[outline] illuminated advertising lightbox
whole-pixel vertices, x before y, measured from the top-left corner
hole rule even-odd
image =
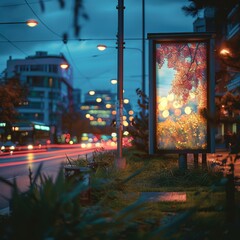
[[[210,134],[207,120],[202,114],[203,111],[210,108],[209,103],[209,91],[210,87],[209,82],[209,42],[205,38],[179,38],[167,39],[161,38],[155,41],[150,44],[152,52],[152,72],[150,81],[153,81],[150,88],[150,92],[152,103],[152,115],[150,124],[154,125],[154,131],[150,131],[154,140],[153,142],[155,151],[183,152],[207,152],[209,149]]]

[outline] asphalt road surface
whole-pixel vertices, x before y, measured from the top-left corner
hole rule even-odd
[[[67,158],[74,159],[86,157],[90,158],[92,152],[96,149],[81,149],[80,146],[74,146],[71,148],[54,148],[38,152],[16,152],[12,155],[8,154],[0,154],[0,176],[12,182],[15,180],[21,191],[24,191],[28,187],[30,182],[29,175],[29,168],[34,176],[36,171],[41,163],[43,164],[41,172],[48,176],[55,178],[60,169],[62,165],[67,163]],[[11,188],[4,183],[0,181],[0,210],[9,206],[9,199],[11,195]]]

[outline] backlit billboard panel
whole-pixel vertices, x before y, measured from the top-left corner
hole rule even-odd
[[[152,118],[154,126],[155,144],[156,151],[185,151],[192,152],[197,151],[206,152],[208,148],[209,138],[209,132],[207,120],[203,117],[202,112],[204,109],[208,109],[209,101],[208,102],[209,90],[209,66],[208,62],[209,58],[209,42],[204,40],[188,39],[168,41],[159,39],[152,44],[152,57],[153,61],[152,74],[154,83],[152,84],[153,88],[152,100],[154,103],[154,117]]]

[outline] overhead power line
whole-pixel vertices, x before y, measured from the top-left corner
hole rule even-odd
[[[113,38],[69,38],[68,41],[114,41],[117,39]],[[41,39],[33,40],[35,39],[31,40],[15,40],[11,41],[16,43],[19,42],[24,42],[22,43],[27,42],[25,43],[30,42],[49,42],[58,41],[62,41],[62,39],[58,39],[60,38],[56,39],[43,39],[39,40]],[[126,41],[138,41],[142,40],[142,38],[125,38]],[[0,39],[0,42],[7,42],[5,41],[1,41]]]
[[[0,36],[5,39],[7,40],[5,41],[9,43],[21,52],[26,56],[27,56],[27,54],[15,44],[10,40],[2,34],[0,32]]]
[[[27,0],[25,0],[25,2],[32,12],[41,23],[51,32],[55,35],[61,38],[63,37],[54,31],[49,27],[47,26],[49,25],[45,24],[46,23],[42,21],[42,20],[33,9],[30,5]]]
[[[8,4],[0,5],[0,8],[9,7],[15,7],[19,6],[26,5],[26,3],[14,3],[12,4]],[[39,4],[39,1],[32,1],[34,2],[29,2],[29,4]],[[49,2],[54,1],[56,0],[42,0],[45,2]]]
[[[68,54],[70,58],[70,59],[75,67],[84,78],[88,79],[88,77],[83,74],[82,73],[75,62],[68,47],[68,44],[65,44],[66,49]]]

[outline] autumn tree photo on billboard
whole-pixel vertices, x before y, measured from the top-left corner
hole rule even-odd
[[[186,149],[191,150],[203,150],[207,148],[207,123],[200,113],[202,109],[207,108],[207,44],[204,42],[196,42],[165,42],[156,44],[156,102],[157,122],[156,127],[157,133],[157,148],[161,150],[182,150]]]

